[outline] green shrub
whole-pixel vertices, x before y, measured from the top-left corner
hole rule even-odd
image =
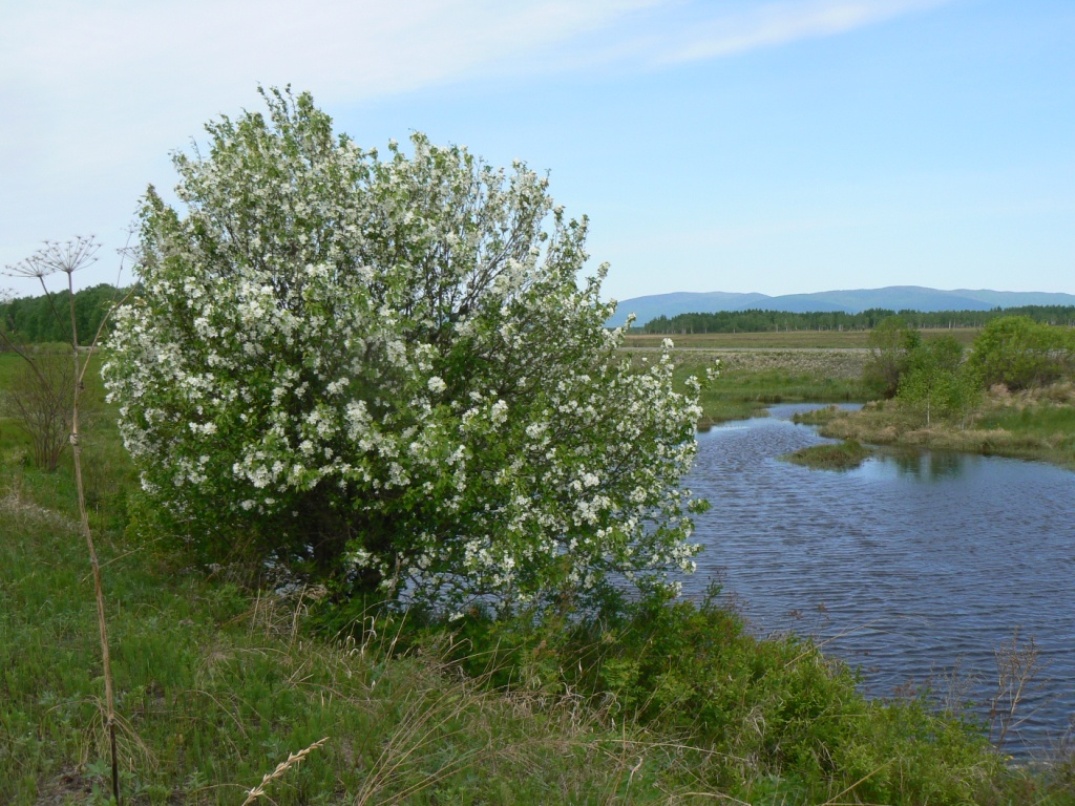
[[[910,354],[921,344],[920,333],[902,317],[893,315],[884,319],[869,332],[868,343],[872,354],[864,369],[864,383],[874,396],[888,398],[895,396],[902,376],[908,367]]]
[[[1044,386],[1063,378],[1070,378],[1075,370],[1075,331],[1069,328],[1040,324],[1025,316],[1009,316],[990,321],[975,341],[969,363],[986,389],[997,384],[1002,384],[1013,390]]]
[[[756,802],[817,803],[840,795],[845,802],[926,803],[967,803],[999,772],[999,760],[981,735],[951,716],[934,713],[923,700],[890,703],[869,701],[857,691],[857,676],[844,664],[825,658],[814,644],[791,636],[759,640],[748,634],[741,618],[709,597],[700,603],[652,598],[630,603],[623,602],[589,618],[518,619],[495,621],[475,612],[467,616],[450,635],[456,665],[498,687],[547,699],[568,691],[615,724],[635,724],[687,747],[699,786]],[[427,626],[426,637],[443,633]]]
[[[536,602],[552,607],[560,596],[595,597],[614,575],[647,590],[692,567],[690,492],[680,484],[694,457],[698,386],[675,392],[668,343],[642,373],[617,350],[625,333],[603,326],[616,307],[599,298],[604,266],[583,280],[587,221],[570,219],[548,194],[548,180],[518,161],[510,171],[494,169],[460,147],[438,147],[416,133],[406,149],[392,142],[384,158],[333,132],[332,120],[305,94],[264,90],[268,111],[210,123],[208,154],[176,155],[178,210],[149,188],[141,208],[140,294],[117,313],[104,374],[145,491],[176,538],[187,541],[208,563],[230,561],[234,550],[346,593],[432,602],[450,614],[493,599],[506,611]]]

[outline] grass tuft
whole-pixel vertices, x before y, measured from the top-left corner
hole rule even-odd
[[[859,467],[873,452],[855,440],[846,440],[838,443],[829,443],[807,447],[793,453],[780,457],[787,461],[815,469],[843,471],[849,470]]]

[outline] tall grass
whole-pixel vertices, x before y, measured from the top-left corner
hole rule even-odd
[[[566,700],[538,703],[485,690],[481,680],[453,676],[433,643],[393,656],[391,637],[371,629],[363,642],[315,640],[302,626],[308,598],[253,597],[235,587],[174,566],[148,548],[132,547],[115,534],[100,542],[101,557],[109,572],[109,611],[117,703],[122,714],[118,739],[124,793],[139,803],[239,803],[259,786],[277,803],[501,802],[602,802],[626,791],[629,779],[643,803],[662,801],[661,771],[676,763],[673,752],[651,747],[639,729],[614,729]],[[94,609],[76,523],[35,502],[35,493],[7,479],[0,505],[0,689],[0,803],[19,804],[107,799],[108,743],[100,716]],[[317,752],[273,778],[281,760],[328,737]],[[640,754],[651,761],[631,776]]]
[[[856,692],[854,673],[798,639],[757,641],[734,613],[710,605],[643,603],[613,607],[600,618],[490,623],[476,615],[449,627],[371,610],[341,608],[320,588],[281,593],[242,589],[221,573],[194,568],[183,555],[125,532],[126,511],[138,489],[111,422],[103,418],[86,444],[86,493],[102,567],[109,577],[107,608],[115,682],[120,772],[126,800],[142,804],[237,804],[246,799],[283,804],[392,803],[982,803],[1074,803],[1075,768],[1068,762],[1041,773],[1006,769],[979,732],[914,700],[895,704],[867,701]],[[24,439],[10,421],[0,421],[0,765],[0,804],[108,803],[108,739],[100,709],[101,683],[92,584],[74,513],[75,483],[69,460],[51,475],[23,464]]]

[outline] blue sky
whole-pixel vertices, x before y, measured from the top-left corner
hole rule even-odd
[[[205,121],[259,106],[258,83],[306,89],[363,146],[380,146],[420,129],[437,142],[463,144],[495,165],[517,158],[550,173],[552,194],[573,214],[590,216],[592,265],[611,263],[604,294],[619,299],[674,291],[792,293],[899,285],[1075,293],[1075,4],[1069,0],[791,0],[776,2],[677,0],[382,0],[285,2],[281,0],[0,0],[0,266],[28,257],[44,240],[93,233],[105,244],[98,264],[78,279],[80,286],[115,280],[124,234],[148,182],[167,190],[176,182],[168,154],[201,138]],[[34,294],[33,285],[0,276],[0,288]]]

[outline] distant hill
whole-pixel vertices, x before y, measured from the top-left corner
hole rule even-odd
[[[707,293],[681,292],[632,298],[620,302],[616,314],[608,321],[611,326],[623,325],[629,313],[636,313],[636,326],[660,316],[672,317],[679,314],[758,309],[800,313],[838,311],[856,313],[873,308],[930,312],[955,310],[985,310],[1033,305],[1075,306],[1075,295],[1043,292],[1014,292],[962,289],[946,291],[917,286],[892,286],[878,289],[844,290],[777,296],[754,293],[711,292]]]

